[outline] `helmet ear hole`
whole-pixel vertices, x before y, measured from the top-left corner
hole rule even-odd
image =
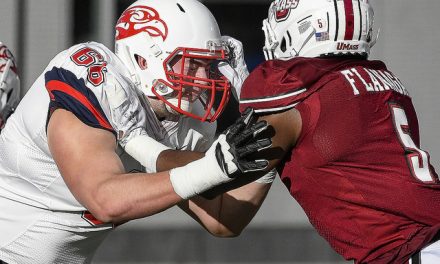
[[[177,4],[178,8],[184,13],[186,13],[186,12],[183,8],[178,2]]]
[[[281,42],[280,45],[280,49],[282,52],[286,52],[287,48],[286,39],[287,38],[283,37]]]
[[[141,56],[137,54],[134,54],[135,60],[136,61],[138,65],[141,70],[146,70],[148,67],[147,60]]]

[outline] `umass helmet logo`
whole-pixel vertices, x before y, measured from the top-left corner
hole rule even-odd
[[[116,25],[116,40],[120,40],[137,34],[142,32],[146,32],[152,37],[160,37],[164,41],[167,37],[168,33],[168,29],[166,24],[160,17],[158,12],[154,9],[150,7],[146,6],[135,6],[128,9],[122,14]]]
[[[298,5],[300,0],[275,0],[272,6],[272,11],[277,22],[283,21],[287,19],[289,17],[291,9],[295,9]]]

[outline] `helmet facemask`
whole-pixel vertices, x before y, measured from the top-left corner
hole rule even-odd
[[[170,110],[183,114],[202,121],[212,121],[216,120],[223,110],[229,99],[230,93],[230,85],[227,79],[218,71],[217,66],[219,62],[227,59],[227,51],[224,47],[207,49],[185,48],[179,47],[164,60],[164,64],[166,79],[158,79],[153,83],[152,91],[156,97],[164,102]],[[191,107],[199,99],[206,111],[201,115],[196,115],[191,112]],[[216,102],[216,94],[220,94],[220,101]],[[162,92],[170,88],[172,91],[166,94]]]

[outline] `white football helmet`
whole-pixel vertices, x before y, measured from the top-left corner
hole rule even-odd
[[[268,14],[268,18],[263,21],[263,29],[265,36],[265,45],[263,49],[266,59],[277,59],[286,60],[297,56],[306,57],[317,57],[331,55],[354,54],[359,54],[368,57],[371,47],[375,44],[376,38],[373,39],[372,32],[374,13],[369,0],[275,0],[270,6]]]
[[[15,60],[12,54],[8,48],[4,44],[0,42],[0,129],[3,125],[6,120],[14,111],[19,102],[20,98],[20,82],[16,65]]]
[[[148,97],[154,97],[163,101],[169,110],[204,121],[214,121],[223,110],[230,96],[230,83],[217,69],[218,62],[228,59],[228,46],[220,40],[221,36],[216,20],[211,13],[203,4],[196,0],[138,0],[128,7],[123,13],[117,22],[116,31],[115,52],[128,68],[131,74],[132,79],[140,90]],[[199,116],[191,112],[191,103],[199,99],[205,107],[205,113]],[[192,72],[201,62],[204,66],[203,75]],[[215,106],[215,99],[216,92],[222,93],[221,98]]]

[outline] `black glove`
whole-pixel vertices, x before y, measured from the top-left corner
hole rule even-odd
[[[239,119],[224,132],[225,140],[228,143],[229,149],[226,153],[221,146],[219,149],[220,142],[216,147],[216,159],[222,170],[233,180],[217,186],[200,194],[203,198],[212,199],[221,194],[233,189],[237,188],[254,181],[260,178],[267,173],[266,170],[269,164],[268,159],[257,159],[253,158],[253,154],[268,148],[272,146],[271,137],[275,134],[272,134],[266,121],[262,121],[256,122],[257,118],[252,109],[248,108]],[[229,162],[225,162],[225,155],[228,155]],[[230,166],[234,167],[231,171]],[[266,131],[269,133],[261,133]],[[235,167],[235,171],[231,173]]]
[[[262,121],[256,122],[257,118],[255,117],[253,109],[248,108],[236,122],[232,125],[220,136],[225,135],[225,140],[230,149],[225,149],[225,144],[217,143],[216,150],[216,155],[217,161],[221,168],[229,177],[234,178],[244,173],[265,170],[269,164],[268,160],[264,159],[253,159],[252,155],[264,149],[269,148],[272,144],[271,138],[262,136],[261,133],[267,129],[268,125],[266,121]],[[225,159],[225,155],[230,155],[234,158]],[[225,153],[227,151],[230,153]]]

